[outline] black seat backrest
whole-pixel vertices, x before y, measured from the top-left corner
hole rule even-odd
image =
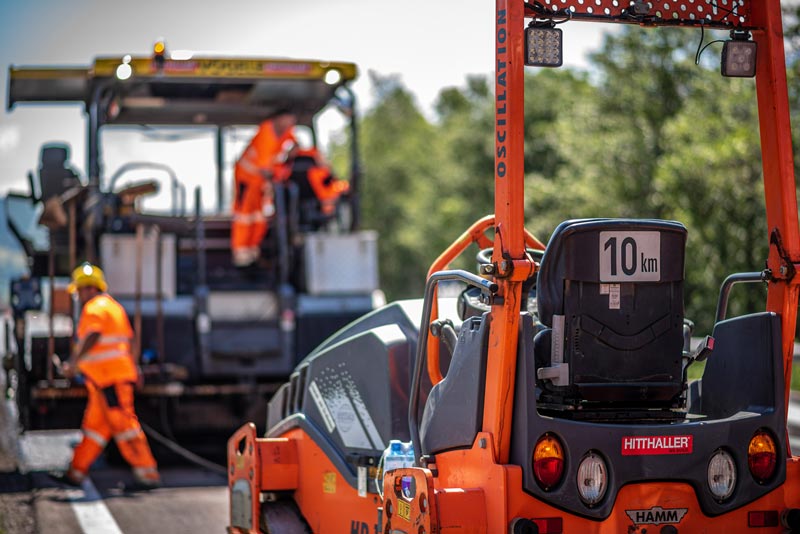
[[[69,146],[62,144],[47,144],[42,146],[40,155],[39,180],[40,195],[42,200],[46,200],[51,197],[60,195],[72,187],[82,185],[77,175],[68,164],[69,156]]]
[[[297,185],[298,191],[298,223],[303,230],[318,230],[326,219],[322,213],[321,204],[313,188],[309,179],[309,170],[316,166],[317,164],[313,156],[306,154],[299,154],[294,159],[292,163],[292,170],[288,180]]]
[[[308,171],[316,165],[313,157],[306,155],[299,155],[293,160],[291,173],[289,179],[298,185],[299,193],[299,197],[301,202],[317,198],[313,190],[308,178]]]
[[[569,381],[542,381],[543,387],[566,387],[576,402],[597,401],[671,402],[682,391],[683,303],[683,281],[686,228],[674,221],[617,219],[586,219],[566,221],[555,230],[542,259],[537,284],[539,320],[550,329],[551,343],[537,343],[537,361],[568,365]]]

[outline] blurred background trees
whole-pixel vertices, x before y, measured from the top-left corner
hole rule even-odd
[[[762,270],[767,256],[765,219],[754,80],[723,78],[719,73],[720,44],[711,44],[695,64],[700,32],[683,29],[652,31],[632,26],[607,37],[601,49],[592,56],[587,71],[528,69],[526,76],[525,131],[526,227],[545,242],[559,222],[571,218],[607,216],[676,219],[689,228],[686,264],[686,315],[697,323],[699,333],[711,329],[720,284],[729,273]],[[427,269],[436,256],[475,220],[493,211],[493,79],[483,76],[468,77],[463,87],[442,89],[430,118],[419,109],[411,91],[395,78],[372,75],[378,102],[362,116],[361,138],[364,167],[363,227],[380,231],[381,281],[389,299],[421,297]],[[794,45],[800,45],[800,6],[786,9],[790,101],[794,118],[798,116],[798,56]],[[728,313],[737,314],[764,305],[765,288],[756,286],[734,288]],[[706,32],[705,43],[728,35]],[[462,268],[475,268],[471,256]]]

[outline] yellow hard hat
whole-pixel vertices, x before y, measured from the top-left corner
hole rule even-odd
[[[88,262],[85,262],[72,271],[72,281],[68,287],[69,293],[75,293],[80,287],[94,287],[104,292],[107,290],[107,284],[102,270],[98,267]]]

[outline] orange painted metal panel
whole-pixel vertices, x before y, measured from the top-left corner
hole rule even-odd
[[[742,508],[716,517],[709,517],[702,512],[692,487],[685,483],[671,482],[638,483],[625,486],[618,493],[613,511],[607,519],[599,521],[573,515],[522,491],[522,469],[518,466],[496,464],[493,459],[492,442],[488,434],[480,433],[472,449],[437,454],[435,468],[439,476],[432,479],[436,495],[456,493],[462,488],[469,491],[480,489],[470,507],[472,515],[486,513],[486,532],[507,532],[509,524],[516,518],[561,518],[564,533],[578,532],[585,533],[653,532],[670,523],[681,532],[708,533],[747,531],[748,511],[776,511],[780,514],[790,508],[800,508],[800,485],[788,483]],[[443,518],[457,512],[447,508],[465,509],[455,501],[438,499],[438,517]],[[796,457],[787,462],[787,481],[796,480],[800,477],[800,463]],[[469,525],[464,525],[446,532],[472,532],[475,525],[483,526],[483,520],[479,517]],[[758,532],[783,532],[782,527],[764,528]],[[433,525],[427,532],[436,532],[437,526]],[[482,506],[477,495],[481,495],[485,500]],[[658,526],[649,521],[664,521]]]
[[[487,516],[485,494],[481,488],[450,488],[436,491],[436,502],[439,509],[439,526],[438,531],[444,534],[451,532],[458,532],[468,534],[484,534],[490,532],[487,528]]]
[[[333,463],[316,443],[300,429],[292,429],[283,436],[296,442],[300,470],[298,488],[294,494],[295,500],[311,530],[316,534],[337,534],[355,532],[374,532],[378,519],[378,508],[382,504],[377,494],[368,492],[365,497],[359,496],[357,489],[349,485]]]
[[[435,489],[432,471],[424,468],[404,468],[389,472],[384,479],[384,510],[382,531],[399,534],[438,533],[485,534],[492,531],[487,530],[487,515],[485,494],[481,488],[453,488]]]
[[[525,253],[524,230],[524,48],[523,30],[525,6],[523,2],[512,0],[496,0],[495,48],[496,52],[495,95],[495,230],[493,261],[499,267],[495,279],[499,286],[498,297],[492,307],[492,321],[490,327],[482,429],[491,434],[500,463],[508,461],[513,403],[517,342],[522,280],[533,273],[535,268]]]
[[[248,534],[258,533],[262,505],[260,497],[264,492],[294,491],[294,498],[305,520],[316,534],[337,534],[343,532],[373,532],[378,520],[378,508],[381,502],[376,494],[368,493],[363,498],[341,475],[331,461],[309,436],[299,429],[293,429],[280,438],[257,438],[254,424],[249,423],[238,430],[228,442],[229,487],[233,488],[237,481],[247,481],[250,486],[252,523],[249,530],[245,528],[229,528],[229,532]]]
[[[795,277],[795,264],[800,262],[800,231],[798,227],[798,216],[786,73],[780,4],[779,0],[763,0],[752,5],[754,23],[762,29],[753,33],[758,47],[756,82],[761,140],[762,160],[770,249],[767,265],[774,277],[768,288],[767,310],[781,314],[783,339],[784,371],[787,407],[791,380],[791,371],[798,299],[797,281]]]
[[[228,469],[228,478],[230,505],[229,509],[231,514],[229,521],[231,525],[236,524],[234,528],[228,528],[229,532],[244,533],[259,533],[258,520],[260,510],[258,497],[260,492],[256,477],[258,463],[255,446],[256,436],[256,429],[254,423],[248,423],[236,431],[229,440],[227,447]],[[241,484],[246,484],[250,490],[249,515],[251,521],[248,529],[245,525],[237,524],[234,515],[234,488]],[[248,504],[236,501],[236,505],[246,506]],[[239,511],[239,514],[244,515],[244,511]]]
[[[437,532],[440,523],[439,508],[435,495],[434,480],[431,470],[420,468],[403,468],[388,472],[384,477],[384,503],[383,522],[381,526],[381,532],[390,532],[398,534],[416,534],[420,532],[430,533]],[[413,492],[404,491],[404,480],[407,488],[413,488]]]

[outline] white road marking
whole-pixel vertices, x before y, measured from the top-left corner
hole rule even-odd
[[[793,400],[790,400],[787,418],[788,425],[800,428],[800,403]]]
[[[790,449],[793,455],[797,455],[800,454],[800,437],[796,433],[797,429],[800,429],[800,404],[794,398],[790,398],[787,416],[787,422],[789,438]]]
[[[70,490],[68,497],[83,534],[122,534],[121,530],[108,509],[96,488],[90,479],[86,478],[82,484],[81,490]]]

